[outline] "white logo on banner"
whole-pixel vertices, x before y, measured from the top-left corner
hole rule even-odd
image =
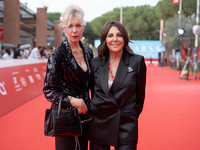
[[[30,69],[26,69],[25,72],[30,72]]]
[[[157,45],[155,51],[152,46],[142,45],[140,46],[142,47],[136,46],[134,47],[133,51],[136,52],[144,52],[142,53],[151,52],[159,52],[160,51],[160,47],[158,46]]]
[[[17,78],[15,77],[13,77],[13,81],[15,85],[16,91],[19,91],[23,89],[21,88],[19,83],[18,85]]]
[[[39,80],[41,80],[41,78],[40,74],[36,74],[36,78]]]
[[[17,71],[16,72],[12,72],[13,75],[20,73]]]
[[[26,80],[22,77],[20,79],[22,85],[25,87],[27,86],[27,84]]]
[[[30,82],[33,83],[34,83],[34,80],[31,74],[30,76],[28,76]]]
[[[35,72],[38,72],[38,69],[37,68],[33,68],[34,73]]]
[[[3,82],[1,83],[0,84],[0,93],[3,95],[7,95],[7,92],[4,86],[6,84]]]

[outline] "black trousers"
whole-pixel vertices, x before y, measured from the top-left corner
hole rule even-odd
[[[56,150],[75,150],[76,142],[74,137],[72,136],[67,136],[63,137],[55,137],[55,144]],[[78,137],[79,142],[81,149],[82,150],[88,150],[88,141],[85,136],[80,136],[82,137]],[[78,145],[77,144],[77,149],[79,149]]]
[[[76,146],[76,142],[75,137],[71,136],[64,136],[62,137],[55,137],[55,144],[56,150],[75,150]],[[88,150],[88,140],[86,139],[87,127],[87,122],[83,123],[82,122],[82,127],[83,135],[79,137],[78,138],[79,143],[81,148],[81,150]],[[77,144],[77,150],[79,150],[79,146]]]
[[[110,146],[108,145],[102,145],[96,144],[92,142],[90,142],[90,150],[110,150]],[[115,147],[115,150],[136,150],[137,149],[137,145],[117,145],[119,146]]]

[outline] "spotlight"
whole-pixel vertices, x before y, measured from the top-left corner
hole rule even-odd
[[[82,40],[85,40],[85,37],[82,37]]]
[[[184,36],[184,35],[186,31],[185,32],[184,28],[179,28],[178,31],[179,36]]]
[[[43,2],[43,6],[46,8],[48,8],[48,4],[45,2]]]

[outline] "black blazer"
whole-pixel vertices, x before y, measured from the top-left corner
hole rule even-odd
[[[69,47],[68,43],[66,38],[63,43],[50,54],[48,61],[45,80],[44,81],[44,86],[43,91],[45,96],[48,101],[52,102],[52,106],[53,108],[57,108],[59,101],[62,100],[62,107],[72,106],[71,105],[69,101],[68,96],[69,95],[78,98],[82,98],[85,102],[89,109],[90,101],[91,103],[89,96],[89,80],[91,72],[89,64],[90,60],[93,58],[93,54],[91,49],[85,46],[80,42],[79,43],[83,51],[88,70],[88,76],[85,78],[83,78],[82,73],[82,71],[80,67],[76,61],[72,53],[70,46]]]
[[[108,67],[109,61],[107,58],[104,62],[101,58],[96,58],[92,59],[91,64],[91,69],[92,101],[91,106],[89,112],[93,119],[88,123],[88,129],[87,136],[89,140],[97,144],[106,145],[111,145],[116,146],[119,144],[136,144],[138,137],[138,117],[142,110],[145,96],[146,72],[146,67],[144,57],[139,55],[134,54],[130,54],[124,51],[121,57],[115,78],[109,91],[108,84]]]

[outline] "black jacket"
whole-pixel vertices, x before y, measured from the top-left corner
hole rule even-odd
[[[87,136],[89,140],[97,144],[104,145],[112,145],[114,146],[128,144],[136,144],[138,137],[138,117],[142,110],[145,96],[146,72],[146,67],[144,57],[139,55],[134,54],[130,54],[124,51],[121,57],[115,78],[109,91],[108,84],[108,74],[109,70],[108,67],[109,61],[107,58],[104,62],[101,58],[96,58],[92,59],[91,63],[91,67],[92,75],[91,73],[92,91],[92,101],[91,106],[89,112],[93,119],[88,123],[88,127]]]
[[[90,104],[89,91],[89,80],[91,72],[91,70],[89,64],[89,63],[92,57],[93,59],[93,54],[91,49],[85,46],[80,42],[79,43],[83,51],[88,70],[88,75],[84,79],[82,75],[82,71],[80,67],[76,61],[73,55],[70,47],[67,41],[67,39],[65,39],[63,43],[50,54],[48,61],[45,80],[44,81],[44,86],[43,91],[45,96],[48,101],[52,102],[52,106],[53,108],[57,108],[59,101],[62,100],[62,107],[66,107],[71,106],[71,105],[69,101],[68,96],[72,96],[78,98],[82,98],[85,102],[88,108],[89,108]]]

